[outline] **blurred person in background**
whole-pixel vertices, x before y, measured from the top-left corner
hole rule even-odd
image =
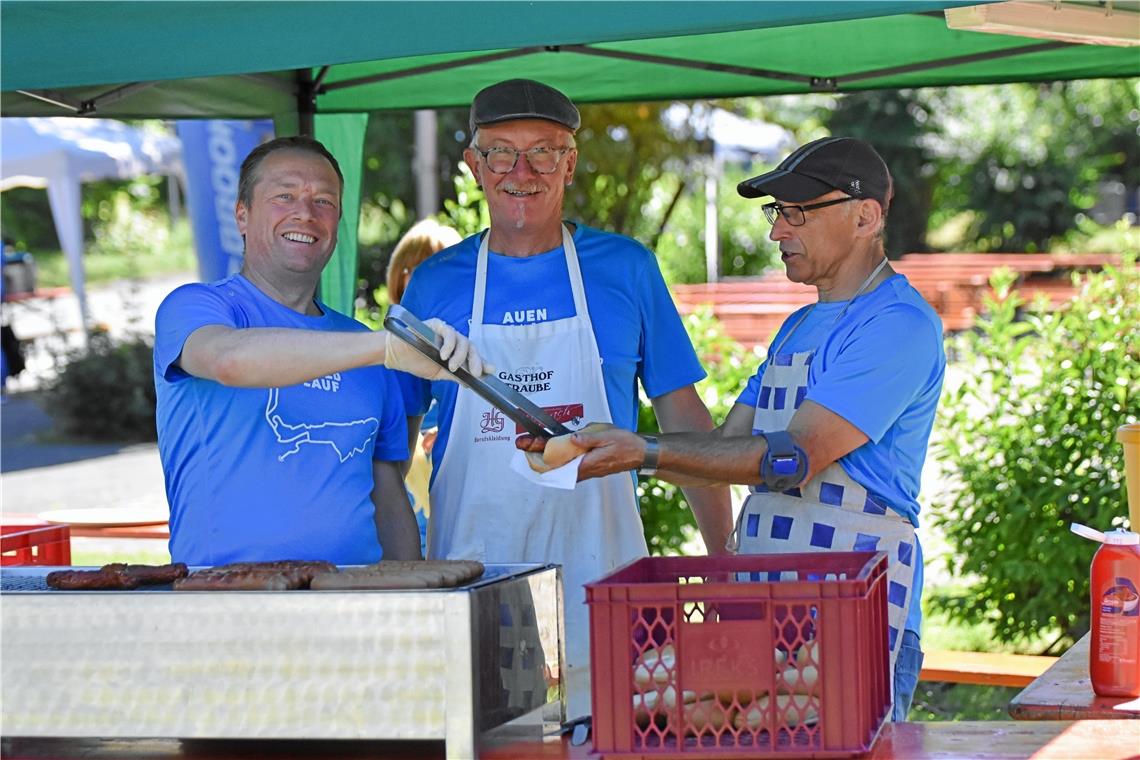
[[[3,237],[2,261],[0,265],[0,300],[7,300],[11,295],[34,292],[36,271],[35,262],[31,254],[19,250],[11,238]],[[0,394],[5,393],[8,378],[18,376],[25,368],[23,349],[11,323],[11,315],[5,311],[0,329]]]
[[[387,268],[386,278],[388,299],[391,304],[399,304],[416,267],[431,256],[443,249],[459,243],[462,237],[455,230],[429,217],[414,224],[395,246]],[[433,403],[421,422],[418,445],[412,447],[410,464],[406,476],[406,485],[411,496],[421,537],[421,550],[426,552],[426,535],[428,518],[430,514],[429,495],[429,483],[431,474],[430,453],[436,437],[437,429],[438,405]]]

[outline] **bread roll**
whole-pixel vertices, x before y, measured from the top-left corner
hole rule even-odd
[[[528,452],[525,452],[526,460],[533,471],[540,473],[545,473],[555,468],[548,465],[544,461],[543,452]]]
[[[783,676],[786,688],[781,685],[780,693],[786,693],[790,691],[797,694],[810,694],[818,681],[818,669],[812,665],[807,665],[800,668],[793,666],[784,669]]]
[[[778,695],[776,705],[776,723],[785,725],[789,728],[794,728],[800,724],[815,725],[818,721],[818,712],[815,704],[805,695]],[[764,695],[754,707],[737,713],[733,720],[734,727],[739,730],[748,729],[756,730],[768,727],[768,713],[771,708],[771,699]]]
[[[573,442],[573,433],[548,439],[543,452],[527,452],[526,457],[531,468],[537,472],[544,473],[563,466],[587,451]],[[592,432],[612,426],[605,423],[590,423],[577,432]]]
[[[675,668],[675,651],[673,645],[669,644],[659,649],[655,647],[648,649],[635,664],[634,673],[634,682],[640,686],[644,686],[653,681],[659,684],[664,684],[670,681]]]
[[[686,705],[683,710],[683,716],[686,723],[686,733],[690,735],[704,731],[706,728],[719,729],[723,727],[727,720],[726,710],[721,706],[715,698],[707,698],[690,703],[686,700]]]

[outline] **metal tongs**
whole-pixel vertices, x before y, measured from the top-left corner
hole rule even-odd
[[[549,438],[572,433],[570,429],[553,418],[550,414],[513,388],[492,375],[477,377],[473,375],[463,366],[454,371],[449,370],[447,362],[440,358],[439,347],[443,341],[432,329],[406,309],[398,305],[391,305],[384,319],[384,327],[432,361],[455,376],[459,382],[492,404],[529,433],[538,437]]]

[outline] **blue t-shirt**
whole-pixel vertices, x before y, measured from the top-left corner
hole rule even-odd
[[[771,343],[782,354],[813,351],[805,397],[843,417],[869,437],[869,441],[838,460],[845,471],[881,501],[918,526],[920,478],[946,366],[940,317],[902,275],[894,275],[872,291],[857,298],[839,322],[835,320],[849,302],[823,302],[797,310],[785,322]],[[761,390],[761,379],[768,364],[765,360],[736,401],[754,408]],[[812,310],[782,347],[781,342],[807,309]]]
[[[188,336],[201,326],[217,324],[238,328],[276,327],[328,331],[363,331],[369,328],[319,303],[321,316],[301,315],[268,297],[239,274],[215,283],[184,285],[168,295],[157,311],[154,359],[159,447],[170,507],[171,559],[201,566],[242,560],[319,559],[346,565],[376,562],[381,555],[371,494],[373,487],[373,460],[402,461],[408,457],[406,419],[394,373],[380,366],[344,371],[286,388],[234,388],[188,374],[175,365]]]
[[[652,399],[699,381],[705,376],[652,252],[628,237],[598,231],[579,224],[573,234],[589,312],[602,363],[602,372],[611,416],[615,425],[636,430],[638,405],[637,379]],[[489,252],[484,320],[488,324],[527,324],[573,317],[575,312],[565,253],[562,246],[542,254],[521,258]],[[474,235],[428,259],[417,267],[400,304],[422,319],[438,317],[465,335],[469,333],[477,255],[482,235]],[[433,397],[439,402],[439,434],[432,451],[434,478],[446,449],[458,388],[454,382],[427,382],[400,372],[399,378],[409,416],[424,415]]]
[[[894,275],[870,292],[855,299],[839,322],[835,321],[849,302],[822,302],[799,309],[786,320],[771,343],[780,354],[813,351],[805,397],[846,419],[869,438],[868,442],[837,460],[847,474],[879,500],[918,526],[920,480],[946,367],[941,320],[933,309],[902,275]],[[761,379],[768,364],[765,360],[736,401],[754,408],[762,388]],[[917,631],[921,613],[918,603],[923,577],[921,549],[915,572],[915,590],[907,628]],[[794,327],[809,308],[806,319]],[[795,328],[783,346],[784,337]]]

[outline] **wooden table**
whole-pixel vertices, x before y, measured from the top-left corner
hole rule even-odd
[[[153,539],[164,539],[169,538],[169,522],[151,524],[124,526],[96,526],[76,524],[69,524],[71,537]],[[4,525],[26,525],[31,526],[51,524],[35,514],[15,513],[5,513],[2,518]]]
[[[1073,760],[1080,757],[1107,760],[1135,758],[1140,751],[1140,723],[1115,723],[1087,720],[1074,722],[1056,721],[1017,722],[991,721],[887,724],[870,755],[870,760],[949,760],[956,758],[975,760],[1011,760],[1016,757],[1038,760]],[[436,760],[443,757],[443,744],[438,742],[214,741],[75,739],[5,739],[0,750],[5,760],[199,760],[214,760],[255,757],[270,760],[309,760],[316,758],[343,760]],[[555,739],[541,743],[519,743],[483,753],[480,760],[588,760],[590,747],[570,747],[566,742]]]
[[[145,539],[164,539],[169,538],[169,526],[167,522],[147,525],[129,526],[87,526],[71,524],[71,537],[114,538]]]
[[[1140,701],[1127,698],[1105,698],[1096,696],[1092,690],[1088,667],[1089,659],[1090,635],[1086,634],[1051,667],[1016,696],[1010,703],[1009,713],[1015,720],[1064,720],[1140,718]],[[1132,703],[1129,709],[1115,709],[1119,704]],[[1140,756],[1140,744],[1135,751]]]

